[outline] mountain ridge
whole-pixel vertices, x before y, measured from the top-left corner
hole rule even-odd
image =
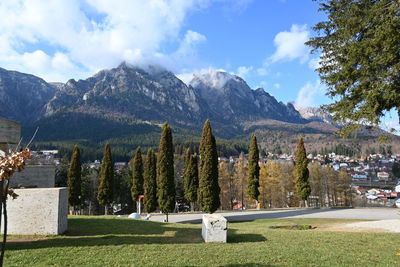
[[[96,121],[103,125],[108,121],[154,125],[167,121],[173,125],[189,129],[200,130],[203,123],[206,119],[211,119],[217,134],[226,138],[245,133],[249,123],[257,124],[258,121],[273,120],[280,121],[291,124],[305,125],[313,120],[304,119],[291,103],[286,104],[279,102],[262,88],[251,89],[243,78],[225,72],[217,71],[196,75],[188,85],[183,82],[171,72],[159,66],[137,67],[124,62],[117,67],[103,70],[86,79],[77,80],[71,79],[64,83],[48,83],[37,76],[0,69],[0,94],[10,94],[1,83],[10,75],[15,78],[10,82],[12,87],[24,88],[28,87],[32,90],[42,92],[32,111],[22,110],[10,118],[19,121],[27,126],[44,125],[53,125],[49,128],[54,129],[57,121],[58,127],[67,129],[68,117],[64,114],[73,114],[74,120],[79,120],[79,116],[88,121],[87,125],[94,125]],[[4,103],[0,116],[10,117],[3,109],[12,109],[15,101],[9,96],[9,103]],[[259,123],[258,127],[270,127],[270,124]],[[32,114],[28,119],[25,113]],[[75,137],[79,139],[79,131]],[[31,103],[36,99],[31,97]],[[59,118],[63,118],[64,124]]]

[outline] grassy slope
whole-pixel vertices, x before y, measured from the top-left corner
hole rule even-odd
[[[311,230],[294,230],[270,229],[269,226],[297,224],[310,224],[322,228],[327,224],[340,222],[324,219],[263,220],[244,223],[233,223],[229,225],[228,244],[203,243],[200,234],[200,225],[169,224],[120,218],[90,217],[71,217],[69,221],[69,231],[65,236],[55,237],[48,237],[48,239],[34,242],[11,242],[7,246],[5,266],[168,266],[329,266],[355,266],[400,265],[400,257],[394,255],[400,251],[398,243],[400,234],[384,233],[369,233],[331,232]],[[10,237],[15,241],[20,237]]]

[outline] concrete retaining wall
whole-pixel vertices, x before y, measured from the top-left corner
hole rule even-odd
[[[64,233],[67,229],[68,201],[68,193],[67,188],[43,188],[21,189],[16,189],[15,193],[19,194],[18,198],[13,200],[10,197],[7,202],[8,220],[8,234],[31,235],[47,235],[49,234],[56,235]]]
[[[19,186],[26,187],[51,188],[55,186],[55,165],[27,165],[23,171],[14,173],[11,179],[10,187],[17,187]]]
[[[3,144],[18,144],[20,139],[21,133],[21,124],[17,122],[11,120],[3,119],[5,118],[0,118],[0,145]]]

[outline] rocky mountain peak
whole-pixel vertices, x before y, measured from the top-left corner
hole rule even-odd
[[[33,75],[22,73],[15,71],[10,71],[0,68],[0,116],[3,117],[21,122],[25,124],[30,123],[33,121],[37,120],[40,115],[44,105],[52,98],[58,89],[56,86],[48,83],[42,79]]]
[[[298,112],[300,113],[303,118],[308,120],[313,121],[323,122],[334,125],[336,126],[337,124],[338,123],[334,122],[331,115],[325,112],[325,111],[318,107],[297,107]]]
[[[223,88],[229,80],[234,80],[238,77],[223,71],[211,71],[211,70],[206,73],[202,74],[199,75],[195,74],[193,79],[190,83],[193,87],[197,87],[201,84],[204,86],[219,90]]]

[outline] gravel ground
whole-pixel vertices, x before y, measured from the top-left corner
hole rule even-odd
[[[383,230],[389,232],[400,232],[400,220],[398,219],[395,219],[391,220],[383,220],[364,222],[360,222],[348,224],[345,225],[346,228],[350,228],[356,230]]]
[[[344,219],[375,220],[400,220],[400,209],[392,208],[354,208],[350,209],[287,209],[265,210],[256,211],[254,210],[246,211],[224,212],[218,212],[222,215],[230,222],[241,221],[250,221],[260,219],[298,218],[321,218]],[[169,222],[190,223],[201,223],[202,217],[202,213],[186,213],[188,214],[181,213],[177,214],[169,214]],[[150,219],[152,221],[162,221],[165,219],[165,215],[157,214],[153,214]],[[145,217],[145,214],[141,215]]]

